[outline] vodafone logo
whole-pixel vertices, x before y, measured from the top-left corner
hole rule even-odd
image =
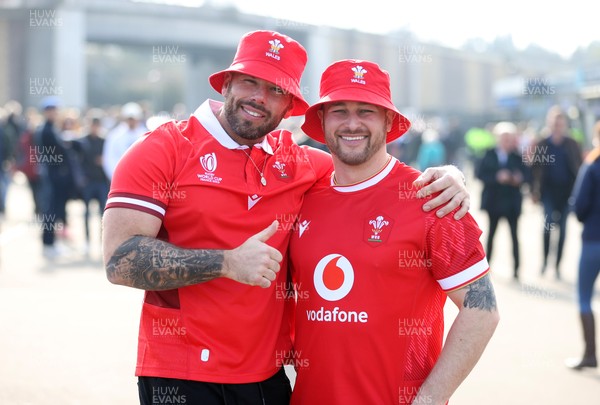
[[[339,254],[331,254],[324,257],[320,260],[315,268],[314,275],[314,284],[316,291],[322,299],[329,301],[338,301],[348,295],[352,288],[354,283],[354,270],[349,260],[345,257]],[[306,311],[307,320],[311,322],[334,322],[345,323],[364,324],[368,322],[368,313],[365,311],[350,310],[336,306],[332,308],[326,308],[322,305],[320,308],[308,309]]]
[[[314,285],[317,292],[322,298],[328,301],[337,301],[345,297],[351,291],[354,281],[354,273],[352,265],[347,258],[339,254],[330,254],[321,259],[316,266],[314,273]]]

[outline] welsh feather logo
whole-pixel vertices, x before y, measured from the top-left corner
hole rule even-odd
[[[380,235],[383,230],[385,226],[389,225],[389,221],[385,220],[383,216],[377,216],[376,219],[370,220],[368,224],[372,226],[371,235],[367,241],[374,242],[381,242],[381,235]]]
[[[278,171],[281,178],[287,178],[288,176],[288,174],[286,172],[286,164],[278,161],[277,161],[271,166],[273,167]]]
[[[352,265],[347,258],[339,254],[330,254],[321,259],[316,266],[313,279],[315,288],[318,294],[324,299],[328,301],[337,301],[345,297],[351,291],[354,281],[354,273]]]
[[[370,246],[375,248],[376,247],[385,245],[389,239],[394,225],[394,221],[392,217],[382,213],[376,213],[364,217],[363,240]]]
[[[280,61],[280,57],[279,52],[284,46],[279,39],[273,39],[269,41],[269,45],[270,45],[269,51],[266,52],[266,56]]]
[[[354,77],[351,80],[352,83],[366,84],[366,82],[364,78],[365,75],[368,71],[361,66],[357,65],[351,69],[354,73]]]
[[[284,151],[275,155],[275,162],[269,165],[269,169],[275,178],[280,181],[288,183],[293,181],[295,176],[296,170],[298,163],[302,163],[299,158],[294,154],[297,152],[291,150],[289,147],[280,148]]]
[[[274,53],[278,54],[280,49],[284,48],[283,43],[282,45],[279,39],[274,39],[269,41],[271,51]]]
[[[214,175],[214,173],[217,167],[217,159],[216,154],[213,152],[200,157],[199,160],[200,163],[205,172],[204,174],[197,174],[197,177],[202,181],[210,183],[220,184],[222,178]]]

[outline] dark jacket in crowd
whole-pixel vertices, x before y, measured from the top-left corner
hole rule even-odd
[[[484,183],[481,202],[481,208],[491,214],[499,216],[519,216],[521,212],[522,198],[521,185],[502,184],[497,181],[496,176],[499,170],[506,169],[513,173],[520,173],[524,183],[529,179],[528,170],[523,161],[522,156],[515,152],[508,153],[505,164],[500,163],[496,148],[487,150],[480,162],[476,175]]]
[[[551,140],[551,136],[540,141],[536,146],[532,162],[533,187],[532,191],[534,195],[542,199],[547,197],[552,199],[557,207],[560,207],[567,204],[570,196],[582,161],[582,153],[579,145],[573,138],[565,137],[560,145],[555,145]]]
[[[575,191],[575,213],[579,221],[583,223],[582,241],[600,241],[600,156],[592,162],[581,167],[580,177],[581,179]]]
[[[108,182],[108,180],[101,163],[99,161],[102,157],[104,142],[104,138],[97,136],[88,135],[74,142],[73,147],[78,153],[81,166],[86,182]]]

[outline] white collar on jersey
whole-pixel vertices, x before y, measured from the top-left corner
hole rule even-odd
[[[212,111],[211,104],[220,106],[222,103],[217,101],[208,99],[197,108],[196,111],[192,114],[213,137],[224,147],[230,149],[249,149],[249,147],[245,145],[241,145],[234,141],[225,131]],[[262,149],[267,153],[273,155],[273,151],[271,146],[268,141],[266,136],[261,142],[254,145],[254,146]]]
[[[397,158],[391,157],[386,165],[377,173],[371,177],[361,182],[349,185],[343,186],[335,185],[333,181],[334,177],[332,173],[331,181],[331,185],[333,189],[337,191],[346,193],[359,191],[370,187],[375,185],[381,181],[390,173],[397,161]]]

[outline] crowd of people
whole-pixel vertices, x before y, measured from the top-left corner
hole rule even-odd
[[[0,214],[4,215],[7,195],[15,170],[24,173],[31,189],[36,219],[40,224],[45,257],[56,257],[65,251],[63,244],[54,242],[69,237],[68,219],[65,209],[67,201],[78,198],[86,204],[84,218],[86,242],[90,242],[90,204],[96,203],[101,213],[105,205],[110,182],[117,162],[133,142],[149,130],[147,123],[155,127],[154,121],[164,121],[164,116],[152,116],[139,103],[131,102],[105,110],[94,108],[84,113],[61,106],[58,97],[46,97],[39,107],[24,111],[18,102],[10,101],[0,108],[0,156],[2,161],[0,176]],[[519,250],[517,227],[523,197],[528,197],[542,206],[544,216],[542,274],[546,271],[551,257],[556,277],[560,279],[560,266],[566,233],[566,220],[571,209],[569,201],[579,166],[584,155],[584,145],[569,136],[568,116],[556,106],[548,111],[548,120],[536,137],[526,134],[521,123],[504,122],[477,132],[493,147],[471,148],[468,131],[460,128],[458,121],[452,120],[442,129],[428,126],[420,130],[418,125],[413,125],[403,139],[396,140],[388,145],[389,154],[420,170],[448,164],[464,168],[470,160],[476,177],[484,184],[480,208],[488,213],[489,221],[486,252],[491,258],[495,232],[500,219],[505,217],[510,227],[513,246],[514,276],[518,280]],[[327,147],[301,133],[302,143],[328,151]],[[516,170],[518,174],[515,179],[504,180],[495,178],[498,172],[503,176]],[[547,139],[558,139],[559,148]],[[509,129],[511,133],[501,134],[497,131]],[[504,156],[510,156],[510,162],[504,163]],[[558,161],[548,164],[548,158]]]
[[[0,110],[0,154],[2,161],[0,183],[0,212],[6,216],[6,198],[15,173],[19,172],[24,175],[31,191],[34,221],[40,230],[44,257],[51,259],[68,254],[72,234],[67,213],[67,202],[78,199],[84,203],[85,249],[87,253],[94,238],[99,246],[100,236],[90,235],[92,209],[96,204],[99,218],[104,210],[110,185],[110,178],[118,161],[132,143],[147,131],[145,113],[140,103],[129,102],[117,109],[90,109],[83,114],[76,110],[62,105],[60,97],[50,96],[44,98],[38,108],[30,108],[24,111],[17,101],[9,101]]]
[[[462,129],[455,119],[446,125],[437,125],[438,119],[431,118],[423,128],[411,131],[407,137],[388,145],[391,154],[421,170],[427,167],[446,164],[453,164],[463,168],[471,167],[475,177],[482,185],[481,204],[479,208],[487,213],[489,219],[486,246],[488,258],[492,256],[495,235],[499,221],[504,217],[510,228],[513,257],[513,278],[519,280],[520,253],[518,237],[518,223],[524,199],[528,198],[542,208],[543,220],[542,240],[543,254],[539,271],[541,275],[546,274],[548,268],[552,268],[556,279],[561,279],[561,266],[565,242],[568,216],[573,209],[575,179],[589,148],[581,137],[574,136],[575,131],[565,110],[556,104],[547,110],[546,119],[542,127],[534,128],[523,122],[491,122],[480,128]]]
[[[89,250],[94,235],[90,235],[90,219],[95,205],[101,215],[105,206],[112,176],[118,161],[133,142],[149,130],[172,118],[185,118],[181,105],[174,106],[172,113],[162,112],[154,115],[143,102],[132,102],[104,108],[93,108],[83,111],[62,104],[60,97],[50,96],[44,98],[38,106],[24,109],[18,101],[10,100],[0,107],[0,156],[2,164],[0,174],[0,217],[5,215],[7,194],[16,172],[23,174],[31,191],[34,221],[39,226],[44,257],[51,259],[69,254],[73,231],[70,226],[66,208],[69,201],[78,200],[84,202],[85,251]],[[421,170],[450,162],[446,157],[448,153],[445,144],[432,153],[421,152],[420,164],[416,165]],[[291,120],[282,126],[293,130],[295,139],[301,144],[328,151],[326,145],[316,142],[301,132],[297,121]],[[397,158],[402,157],[394,152],[394,145],[389,145],[390,153]],[[432,130],[432,136],[437,139],[437,132]]]

